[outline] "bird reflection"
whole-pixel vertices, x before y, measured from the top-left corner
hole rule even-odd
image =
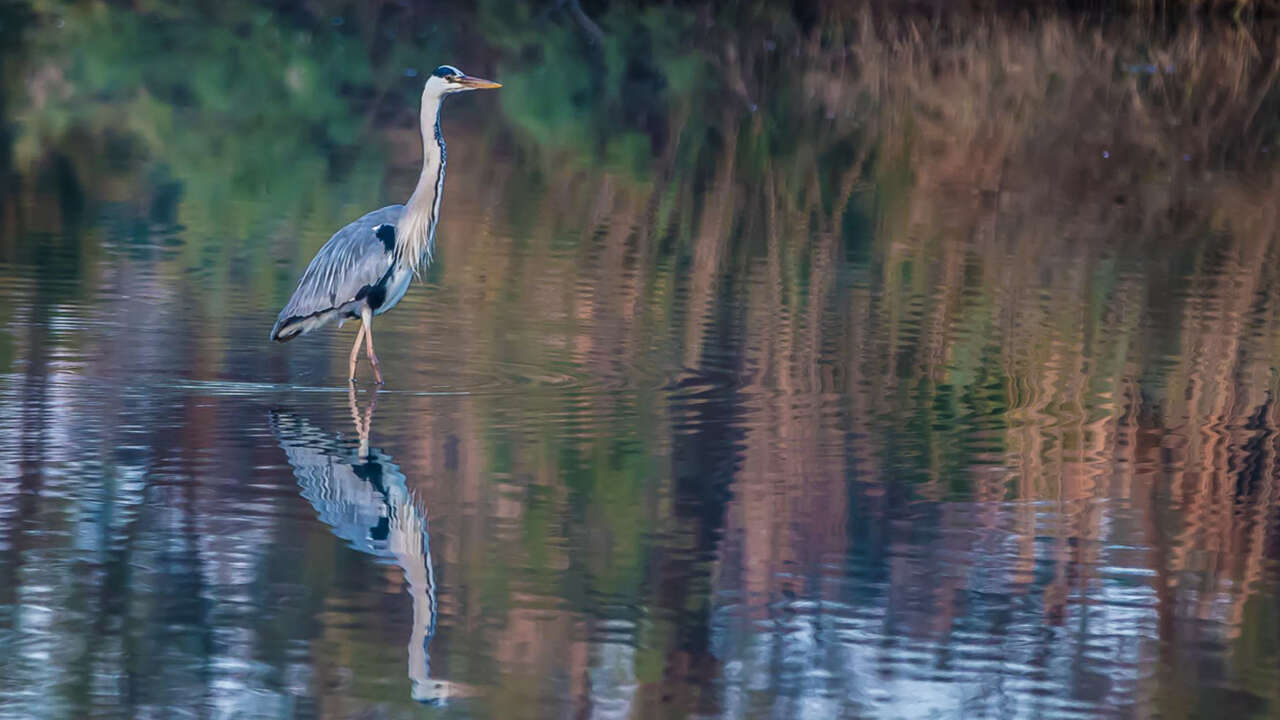
[[[377,396],[376,389],[364,414],[359,411],[354,388],[349,389],[349,405],[359,441],[356,449],[339,434],[327,434],[304,419],[286,412],[272,412],[271,422],[277,441],[286,453],[304,498],[310,502],[320,519],[331,527],[333,533],[360,551],[401,566],[410,589],[413,606],[413,625],[408,648],[408,672],[414,700],[436,705],[445,703],[451,694],[452,683],[430,678],[428,647],[437,625],[436,585],[430,551],[427,513],[407,487],[405,476],[388,455],[368,443]]]

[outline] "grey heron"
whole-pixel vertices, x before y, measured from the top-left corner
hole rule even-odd
[[[401,300],[418,269],[431,261],[440,209],[446,163],[446,150],[440,124],[440,110],[444,97],[452,93],[502,87],[499,83],[467,75],[452,65],[441,65],[427,78],[421,95],[420,122],[423,145],[423,166],[415,188],[405,205],[391,205],[366,214],[337,231],[319,250],[304,272],[291,298],[281,311],[269,336],[272,341],[285,342],[331,323],[357,318],[362,322],[349,356],[349,381],[354,382],[362,340],[377,383],[383,382],[372,338],[372,318],[391,309]]]

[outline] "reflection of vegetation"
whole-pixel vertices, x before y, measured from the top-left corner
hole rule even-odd
[[[550,424],[515,433],[505,399],[477,398],[468,406],[484,459],[462,480],[476,486],[514,478],[519,532],[508,538],[475,532],[462,584],[519,636],[518,592],[557,596],[588,617],[622,608],[656,607],[639,673],[647,677],[707,641],[679,628],[705,619],[713,578],[740,552],[741,581],[763,598],[780,591],[777,568],[858,538],[867,563],[887,565],[873,532],[886,519],[850,498],[850,476],[894,498],[1016,500],[1057,503],[1071,527],[1050,538],[1054,579],[1043,590],[1046,613],[1100,565],[1083,550],[1107,540],[1096,502],[1121,482],[1138,504],[1167,491],[1137,465],[1176,475],[1177,514],[1147,507],[1147,542],[1230,556],[1202,582],[1227,597],[1242,655],[1258,665],[1276,654],[1245,639],[1275,632],[1276,617],[1245,604],[1267,542],[1265,491],[1218,486],[1274,427],[1277,241],[1275,144],[1277,136],[1276,45],[1259,30],[1189,24],[1167,31],[1121,21],[1095,31],[1069,19],[943,16],[931,27],[837,4],[810,17],[777,11],[772,3],[591,9],[604,35],[595,42],[554,11],[488,2],[468,12],[478,43],[415,36],[424,18],[317,4],[287,12],[234,3],[200,11],[157,3],[132,13],[104,3],[38,6],[13,162],[31,175],[59,166],[120,228],[109,239],[177,250],[135,256],[195,298],[219,337],[231,306],[271,306],[329,230],[362,210],[395,200],[384,166],[412,164],[416,148],[397,140],[420,81],[400,76],[423,59],[479,45],[499,58],[500,113],[450,172],[450,197],[479,197],[513,233],[519,250],[481,236],[446,237],[441,290],[461,299],[451,341],[478,364],[508,360],[608,383],[632,368],[658,365],[669,384],[598,397],[530,392],[540,417],[589,417],[594,427],[577,438]],[[1203,568],[1176,553],[1156,569],[1165,587]],[[1176,460],[1158,459],[1148,434],[1179,438]],[[1152,693],[1174,693],[1187,678],[1166,677]],[[342,638],[358,654],[378,655],[357,638]],[[1033,516],[1018,531],[1042,538]]]

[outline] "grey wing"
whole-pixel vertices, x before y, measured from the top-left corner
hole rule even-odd
[[[394,226],[403,211],[403,205],[392,205],[369,213],[342,228],[323,245],[309,264],[291,298],[279,314],[270,336],[273,341],[286,341],[340,317],[373,286],[384,281],[394,262]]]

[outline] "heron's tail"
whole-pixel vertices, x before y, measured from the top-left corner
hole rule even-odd
[[[286,342],[327,324],[338,317],[339,313],[335,307],[304,316],[282,316],[278,318],[270,333],[270,340],[278,342]]]

